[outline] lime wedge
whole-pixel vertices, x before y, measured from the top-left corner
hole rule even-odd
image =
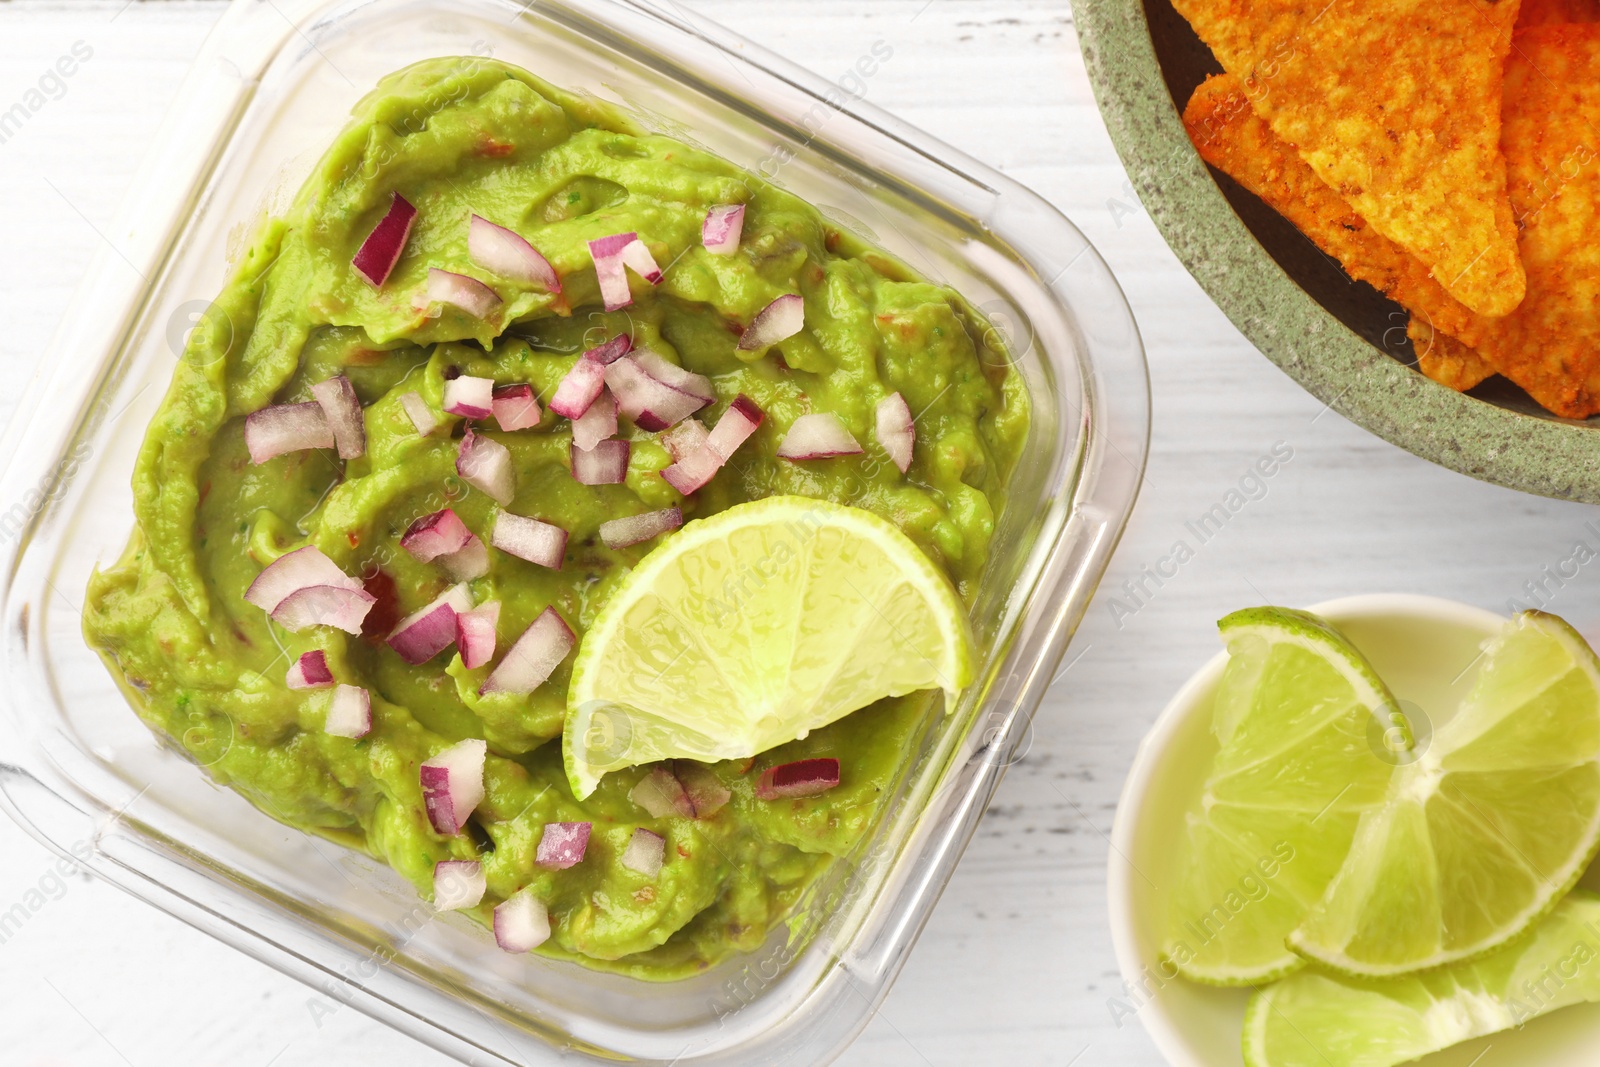
[[[576,798],[587,798],[607,771],[669,758],[713,761],[747,758],[819,728],[882,698],[940,688],[952,697],[973,679],[972,640],[964,608],[944,574],[895,526],[864,510],[795,495],[756,500],[688,524],[645,557],[611,596],[585,635],[573,669],[563,741],[564,764]]]
[[[1516,615],[1485,650],[1474,685],[1455,717],[1438,729],[1422,757],[1397,771],[1385,803],[1364,816],[1341,871],[1289,940],[1294,950],[1336,970],[1369,977],[1392,976],[1465,959],[1499,946],[1528,929],[1573,886],[1600,846],[1600,662],[1581,636],[1560,619],[1537,611]]]
[[[1246,1016],[1242,1051],[1247,1067],[1391,1067],[1472,1039],[1517,1027],[1532,1018],[1574,1004],[1600,1000],[1600,896],[1579,889],[1560,903],[1536,928],[1532,936],[1475,960],[1416,976],[1376,980],[1338,977],[1307,970],[1274,984],[1252,998]]]
[[[1396,707],[1384,684],[1349,641],[1316,615],[1265,606],[1233,613],[1218,624],[1231,656],[1215,701],[1212,728],[1220,747],[1200,798],[1187,816],[1175,889],[1170,899],[1165,953],[1183,975],[1199,982],[1228,985],[1256,983],[1296,970],[1303,963],[1284,943],[1341,865],[1362,812],[1382,799],[1394,767],[1371,742],[1373,717]]]

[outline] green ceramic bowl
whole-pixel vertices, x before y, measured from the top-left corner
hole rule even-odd
[[[1314,395],[1351,421],[1417,455],[1474,477],[1545,496],[1600,503],[1600,426],[1546,414],[1520,390],[1498,377],[1463,395],[1433,382],[1419,372],[1405,330],[1407,312],[1364,283],[1355,282],[1280,216],[1201,161],[1184,132],[1178,106],[1205,77],[1221,68],[1166,0],[1072,0],[1083,54],[1102,114],[1139,196],[1172,249],[1218,305],[1261,352]]]

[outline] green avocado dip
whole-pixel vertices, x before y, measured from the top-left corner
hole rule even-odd
[[[832,859],[849,854],[874,825],[936,703],[925,694],[885,700],[758,757],[710,766],[732,798],[709,818],[652,817],[629,796],[649,767],[618,770],[579,804],[563,772],[560,743],[571,655],[532,693],[479,692],[490,667],[465,668],[455,647],[414,665],[385,643],[397,621],[447,591],[453,579],[399,545],[415,520],[449,507],[485,543],[500,510],[557,524],[570,534],[559,570],[489,548],[487,573],[469,582],[474,603],[500,602],[500,652],[552,606],[580,640],[601,604],[660,537],[613,550],[597,534],[606,520],[679,506],[686,521],[773,494],[800,494],[869,509],[899,527],[945,572],[970,606],[1029,418],[1024,384],[981,320],[955,292],[920,279],[770,183],[685,143],[644,132],[612,108],[550,87],[521,69],[480,59],[435,59],[393,74],[363,101],[285,213],[260,224],[225,288],[191,336],[138,456],[133,479],[136,526],[123,557],[90,580],[83,628],[146,723],[276,820],[377,856],[432,898],[436,862],[481,861],[488,892],[468,912],[487,924],[495,905],[526,889],[548,907],[551,935],[537,952],[650,979],[678,978],[760,945]],[[716,396],[697,416],[711,428],[740,393],[757,403],[765,421],[709,483],[685,498],[659,474],[672,461],[659,435],[622,418],[618,436],[632,443],[624,482],[580,485],[571,470],[572,423],[546,406],[584,351],[626,332],[634,345],[710,379]],[[323,624],[290,632],[244,595],[267,564],[310,544],[376,598],[357,635]],[[456,473],[467,419],[442,413],[445,382],[460,375],[531,385],[545,410],[537,425],[509,432],[482,418],[473,430],[510,450],[515,498],[504,508]],[[367,440],[361,456],[310,447],[253,463],[244,438],[246,416],[272,405],[310,403],[312,386],[343,374],[354,387]],[[458,741],[486,740],[485,796],[459,834],[437,833],[426,810],[418,767]],[[554,266],[562,292],[494,275],[468,255],[470,215],[516,230]],[[588,241],[635,231],[664,273],[656,285],[630,270],[631,305],[605,313]],[[287,668],[320,649],[335,679],[369,691],[371,731],[355,739],[326,732],[332,690],[287,688]],[[403,253],[381,287],[353,269],[352,260],[399,194],[417,210]],[[776,455],[788,427],[806,413],[834,413],[861,444],[861,454],[795,461]],[[839,759],[840,784],[816,796],[765,801],[754,787],[764,769],[814,756]],[[916,416],[914,457],[903,475],[873,434],[876,404],[898,391]],[[803,296],[804,329],[766,348],[739,350],[742,331],[777,296]],[[482,280],[501,300],[483,316],[426,299],[430,266]],[[535,865],[546,823],[592,822],[586,856],[567,870]],[[701,242],[708,208],[744,204],[743,236],[733,254],[712,254]],[[649,876],[620,862],[639,827],[665,837],[665,863]],[[401,402],[414,392],[439,423],[423,436]]]

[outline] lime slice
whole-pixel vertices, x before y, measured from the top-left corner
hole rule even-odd
[[[1397,772],[1385,803],[1364,816],[1343,868],[1289,939],[1293,949],[1333,969],[1367,977],[1390,976],[1462,960],[1499,946],[1529,928],[1573,886],[1600,846],[1600,662],[1581,636],[1558,617],[1524,611],[1487,645],[1473,688],[1453,719],[1435,731],[1431,747]]]
[[[613,593],[584,637],[570,683],[563,747],[566,770],[576,797],[587,798],[605,772],[669,758],[714,761],[749,757],[795,739],[882,698],[942,688],[951,698],[973,678],[972,641],[965,611],[949,582],[914,543],[890,523],[866,511],[805,497],[781,496],[750,502],[687,525],[650,553]]]
[[[1574,1004],[1600,1000],[1600,896],[1579,889],[1563,901],[1537,926],[1533,935],[1471,962],[1457,964],[1423,975],[1378,980],[1338,977],[1307,970],[1274,984],[1252,998],[1246,1016],[1242,1051],[1247,1067],[1391,1067],[1472,1039],[1519,1026],[1531,1018]]]
[[[1165,954],[1191,980],[1232,986],[1269,980],[1303,965],[1283,941],[1321,895],[1343,860],[1362,811],[1381,802],[1394,765],[1372,743],[1374,717],[1396,706],[1382,682],[1351,643],[1316,615],[1265,606],[1233,613],[1218,624],[1231,656],[1215,700],[1212,729],[1220,746],[1200,798],[1187,816],[1175,891],[1170,899]]]

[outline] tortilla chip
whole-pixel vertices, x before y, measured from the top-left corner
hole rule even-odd
[[[1349,206],[1319,184],[1310,169],[1248,108],[1231,106],[1238,89],[1232,79],[1214,78],[1198,89],[1184,116],[1201,155],[1285,215],[1356,278],[1368,281],[1439,330],[1455,337],[1553,413],[1580,419],[1600,412],[1600,242],[1590,236],[1600,232],[1600,157],[1591,145],[1600,122],[1600,24],[1543,26],[1522,33],[1507,68],[1504,146],[1508,161],[1508,189],[1522,232],[1518,250],[1527,270],[1527,298],[1512,315],[1495,319],[1471,313],[1390,242],[1352,220]]]
[[[1519,0],[1227,0],[1174,0],[1174,5],[1242,86],[1257,112],[1357,214],[1429,267],[1450,294],[1482,315],[1505,315],[1516,308],[1526,293],[1500,147],[1502,79]]]
[[[1431,379],[1457,391],[1465,392],[1495,374],[1493,368],[1469,347],[1447,334],[1434,330],[1425,318],[1413,315],[1409,320],[1407,330],[1417,356],[1419,369]]]
[[[1523,0],[1516,22],[1516,31],[1544,25],[1600,22],[1600,0]]]

